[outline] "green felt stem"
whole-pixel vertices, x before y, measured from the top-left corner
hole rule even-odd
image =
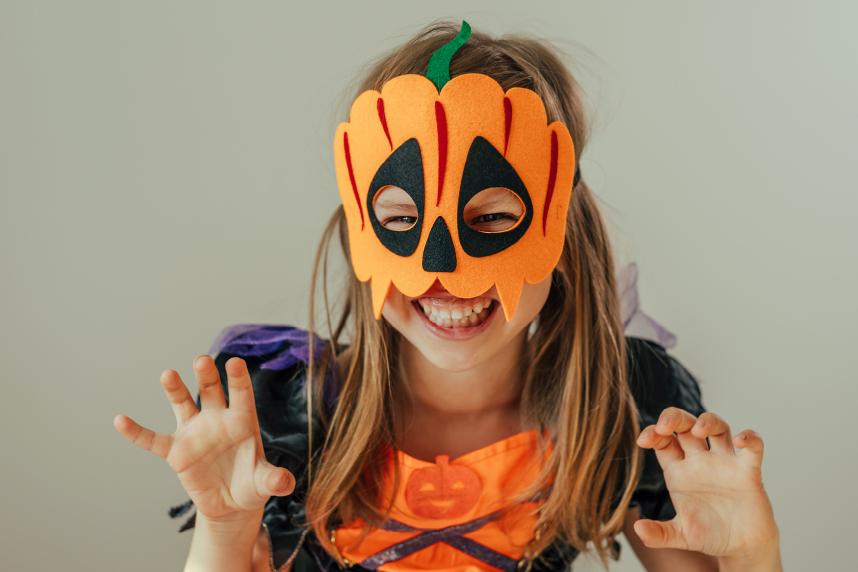
[[[463,19],[461,29],[454,38],[442,46],[433,53],[429,61],[425,75],[434,83],[440,92],[444,85],[451,79],[449,71],[450,63],[453,56],[460,47],[465,44],[470,35],[471,29],[469,24]]]

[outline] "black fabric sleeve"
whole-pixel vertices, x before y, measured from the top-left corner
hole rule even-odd
[[[703,405],[699,381],[677,359],[669,354],[665,348],[653,341],[632,337],[626,337],[630,387],[640,414],[640,431],[648,425],[656,423],[662,411],[669,406],[679,407],[697,416],[706,411]],[[663,476],[663,472],[653,449],[645,449],[644,454],[644,467],[639,483],[633,494],[630,506],[639,506],[642,519],[669,520],[676,515]]]
[[[283,497],[271,497],[265,507],[262,521],[270,537],[275,568],[279,568],[293,552],[301,540],[306,517],[304,510],[306,490],[308,451],[308,423],[306,405],[306,374],[308,357],[307,332],[290,326],[263,324],[242,324],[224,328],[208,353],[213,355],[228,400],[228,394],[225,362],[236,355],[246,361],[252,381],[262,441],[266,459],[276,466],[287,468],[296,477],[296,486],[293,494]],[[176,518],[191,511],[194,503],[190,499],[169,509],[169,517]],[[324,438],[318,417],[313,414],[313,449],[318,450]],[[192,513],[181,526],[180,532],[194,527],[196,513]],[[317,348],[324,350],[325,344],[317,340]],[[197,393],[197,406],[201,402]]]

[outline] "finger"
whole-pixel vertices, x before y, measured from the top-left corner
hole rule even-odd
[[[729,424],[720,416],[712,412],[707,411],[701,414],[691,431],[693,435],[703,440],[708,437],[711,451],[717,454],[736,454],[731,439],[731,433]]]
[[[257,459],[265,459],[264,451],[257,415],[251,377],[245,361],[238,357],[232,357],[225,364],[228,382],[229,400],[229,406],[230,410],[246,412],[251,418],[256,429],[256,439],[257,443],[256,454]]]
[[[659,463],[663,468],[673,462],[681,460],[685,458],[684,452],[675,437],[671,434],[666,436],[658,434],[655,430],[655,425],[649,425],[642,430],[637,440],[638,445],[644,448],[654,449]]]
[[[194,370],[200,392],[200,399],[201,409],[205,408],[222,409],[226,407],[225,397],[221,383],[220,376],[212,358],[206,354],[202,354],[194,360]]]
[[[229,405],[230,409],[242,410],[251,414],[255,420],[256,416],[256,409],[251,378],[245,361],[241,358],[237,357],[232,357],[225,364],[228,379]]]
[[[759,434],[750,429],[746,429],[735,436],[733,440],[736,448],[738,449],[737,454],[741,461],[751,467],[761,469],[764,451],[764,445],[763,440]]]
[[[665,469],[672,464],[685,458],[685,454],[672,432],[670,435],[659,435],[655,430],[655,425],[647,425],[638,437],[638,445],[646,449],[651,449],[655,450],[655,456],[662,469]]]
[[[668,435],[672,433],[677,433],[676,437],[685,454],[703,453],[708,452],[708,447],[705,441],[694,436],[689,432],[698,419],[689,412],[677,407],[669,407],[663,410],[656,425],[656,431],[662,435]]]
[[[173,435],[168,435],[160,434],[138,424],[134,420],[127,416],[120,414],[114,418],[113,424],[117,431],[136,446],[143,449],[151,452],[163,458],[167,457],[173,442]]]
[[[257,463],[254,477],[256,488],[259,494],[266,497],[273,496],[286,496],[293,493],[296,483],[293,474],[288,470],[284,468],[275,466],[264,459],[262,459]]]
[[[176,420],[179,425],[183,424],[197,414],[198,410],[194,401],[190,393],[176,370],[168,369],[161,373],[160,382],[165,392],[173,410]]]
[[[687,549],[687,543],[683,534],[677,523],[677,517],[669,521],[660,521],[648,519],[640,519],[634,522],[633,527],[636,533],[647,547],[654,548],[666,548]]]

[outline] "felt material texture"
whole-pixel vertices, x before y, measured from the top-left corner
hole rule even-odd
[[[507,321],[514,315],[524,283],[539,283],[554,270],[563,248],[567,210],[577,165],[572,137],[563,121],[548,122],[543,102],[535,91],[515,86],[505,92],[498,82],[486,74],[465,73],[448,80],[439,91],[431,79],[419,74],[405,74],[389,79],[380,90],[364,90],[352,103],[348,122],[339,123],[333,141],[337,182],[347,221],[352,266],[359,281],[371,281],[374,315],[378,319],[391,284],[408,297],[419,297],[437,280],[456,297],[474,298],[495,287]],[[525,204],[525,219],[505,232],[476,231],[462,220],[462,210],[469,197],[489,186],[509,187]],[[418,223],[406,231],[385,230],[372,214],[372,195],[385,184],[398,186],[411,196],[418,208]]]

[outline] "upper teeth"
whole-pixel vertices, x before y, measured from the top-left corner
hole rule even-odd
[[[438,299],[431,300],[426,298],[418,299],[419,303],[424,312],[433,323],[446,326],[464,326],[475,325],[479,323],[487,316],[491,307],[492,299],[483,299],[464,305],[458,301],[455,306],[446,305],[445,307],[438,307],[442,302]]]

